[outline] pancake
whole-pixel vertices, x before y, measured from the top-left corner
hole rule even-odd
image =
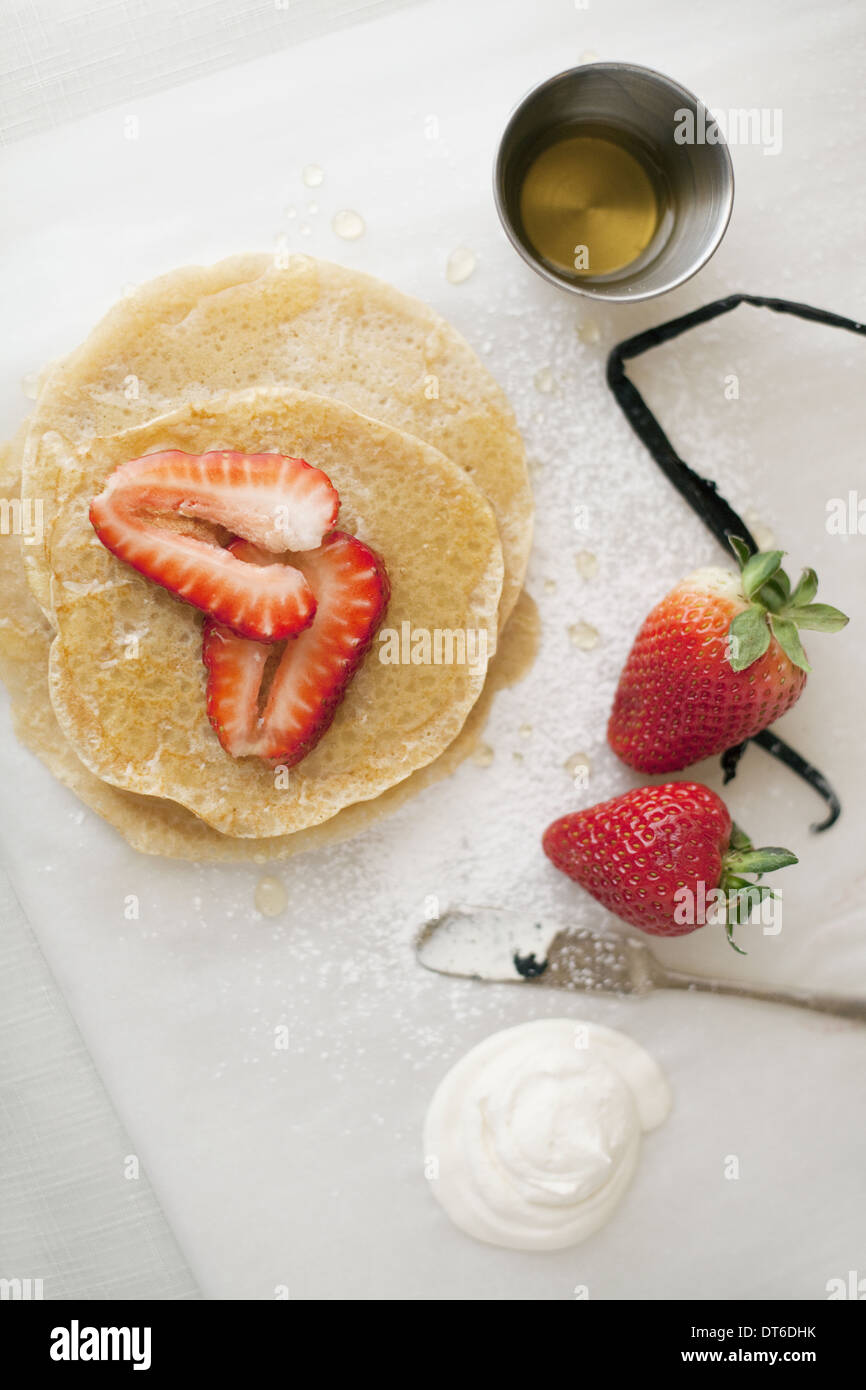
[[[272,862],[346,840],[397,810],[415,794],[452,773],[477,745],[496,690],[519,681],[534,658],[538,640],[538,611],[524,592],[500,638],[482,693],[457,737],[437,759],[372,800],[346,807],[326,822],[289,835],[252,840],[222,835],[179,804],[123,790],[102,781],[84,766],[61,731],[48,694],[48,659],[53,631],[33,599],[25,580],[21,540],[15,535],[0,537],[0,590],[5,608],[0,615],[0,674],[9,691],[16,734],[81,801],[108,822],[139,852],[197,861]],[[5,498],[17,496],[20,486],[20,449],[14,444],[0,449],[0,491]]]
[[[52,597],[57,633],[51,646],[50,693],[59,724],[75,752],[95,775],[117,787],[178,802],[224,834],[249,837],[289,834],[327,820],[348,804],[368,800],[431,761],[456,737],[483,687],[487,657],[495,650],[497,609],[504,570],[497,530],[489,505],[461,468],[421,441],[310,393],[260,389],[186,407],[138,428],[75,446],[54,431],[41,441],[66,489],[51,524]],[[338,527],[357,535],[386,561],[392,593],[384,624],[389,631],[461,631],[477,634],[479,660],[448,664],[385,664],[377,641],[356,674],[329,730],[303,762],[281,773],[257,758],[233,759],[221,748],[207,718],[201,646],[202,615],[117,560],[97,541],[87,516],[90,502],[114,468],[127,459],[167,448],[199,454],[213,449],[296,455],[325,470],[341,496]]]
[[[531,543],[532,502],[523,446],[508,401],[462,337],[426,305],[365,274],[306,256],[291,256],[287,264],[263,255],[230,258],[212,267],[180,269],[140,287],[110,311],[82,346],[50,370],[39,395],[25,452],[24,494],[38,499],[52,496],[38,445],[44,432],[54,430],[73,445],[139,425],[189,402],[244,388],[288,385],[331,398],[433,445],[470,475],[493,508],[504,554],[505,570],[499,624],[504,625],[522,587]],[[36,546],[26,554],[32,589],[45,612],[51,613],[48,554]]]

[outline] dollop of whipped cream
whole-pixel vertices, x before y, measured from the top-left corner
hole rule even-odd
[[[656,1062],[631,1038],[603,1026],[562,1018],[532,1022],[495,1033],[464,1056],[443,1079],[431,1102],[424,1130],[425,1163],[434,1195],[457,1226],[479,1240],[515,1249],[554,1250],[578,1243],[606,1223],[625,1191],[638,1163],[642,1133],[662,1124],[672,1104],[669,1086]]]

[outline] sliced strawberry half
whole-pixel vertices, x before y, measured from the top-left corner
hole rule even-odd
[[[339,507],[339,496],[325,473],[302,460],[277,454],[246,454],[218,451],[195,455],[173,450],[148,455],[126,462],[114,470],[96,503],[104,506],[131,490],[129,501],[139,513],[172,513],[209,520],[273,553],[315,549],[334,524]]]
[[[221,623],[208,619],[204,628],[203,659],[208,670],[207,705],[209,718],[223,747],[234,757],[253,755],[293,766],[309,754],[329,727],[353,677],[370,646],[387,607],[391,589],[382,559],[355,537],[333,531],[316,550],[294,557],[316,596],[318,606],[312,625],[286,644],[261,708],[260,699],[270,648],[259,642],[245,640]],[[242,541],[233,542],[229,551],[252,567],[281,568],[269,555]]]
[[[336,518],[340,498],[325,474],[304,461],[275,454],[246,455],[226,452],[191,455],[178,451],[166,451],[126,462],[112,473],[103,492],[91,504],[90,519],[101,542],[118,557],[155,582],[245,636],[270,643],[288,637],[308,626],[315,612],[316,601],[303,574],[292,565],[264,566],[247,564],[230,550],[177,529],[176,517],[205,520],[247,538],[269,553],[315,549]]]

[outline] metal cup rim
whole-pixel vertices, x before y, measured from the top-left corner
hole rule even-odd
[[[723,213],[710,243],[698,259],[663,286],[639,292],[599,290],[583,282],[571,280],[555,271],[534,255],[517,234],[503,194],[504,173],[510,148],[510,138],[515,122],[528,103],[553,84],[590,70],[637,73],[657,80],[696,107],[706,106],[695,93],[659,70],[643,65],[619,61],[597,61],[564,69],[532,86],[512,108],[500,139],[494,164],[493,181],[494,199],[500,222],[509,240],[524,261],[540,276],[558,287],[588,298],[611,303],[636,303],[657,297],[685,284],[709,262],[723,240],[732,216],[735,188],[734,167],[727,141],[721,136],[714,148],[722,154],[725,171],[726,195]]]

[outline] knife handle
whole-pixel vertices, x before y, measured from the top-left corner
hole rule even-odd
[[[749,998],[799,1007],[861,1022],[866,1022],[866,999],[818,991],[812,991],[789,988],[774,988],[736,982],[688,976],[671,971],[659,971],[655,980],[656,987],[663,988],[694,990]]]

